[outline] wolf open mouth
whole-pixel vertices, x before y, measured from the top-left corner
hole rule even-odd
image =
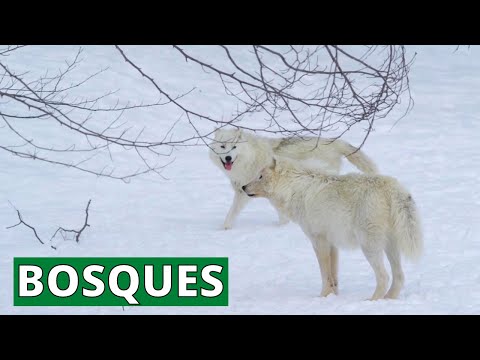
[[[232,168],[234,162],[233,161],[231,162],[224,162],[221,157],[220,159],[224,167],[227,171],[230,171]]]

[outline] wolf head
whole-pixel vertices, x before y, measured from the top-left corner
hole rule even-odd
[[[209,145],[210,149],[210,157],[217,165],[222,166],[224,170],[231,171],[242,149],[245,145],[242,136],[243,134],[241,129],[217,129],[215,132],[215,137],[213,142]]]
[[[274,181],[276,174],[277,158],[273,157],[271,165],[266,167],[262,169],[258,175],[250,182],[242,187],[243,191],[250,197],[266,197],[268,198],[271,193],[272,189],[272,185]]]

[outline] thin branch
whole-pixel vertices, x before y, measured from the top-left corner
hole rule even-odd
[[[21,214],[19,210],[14,207],[13,204],[10,203],[14,208],[17,213],[19,220],[20,221],[16,224],[11,226],[6,227],[6,229],[10,229],[20,225],[22,224],[31,229],[33,232],[35,236],[41,244],[45,244],[38,235],[36,229],[32,226],[28,224],[25,222],[24,221]]]
[[[62,236],[64,241],[69,240],[66,234],[73,234],[73,239],[79,244],[80,237],[85,229],[91,225],[88,224],[89,212],[89,207],[91,203],[91,198],[87,204],[85,211],[86,215],[85,216],[84,224],[82,226],[79,230],[70,229],[66,229],[62,227],[58,227],[50,239],[50,244],[59,232]],[[10,229],[18,226],[22,224],[32,230],[35,236],[41,244],[45,244],[45,242],[41,240],[35,228],[24,221],[21,214],[19,210],[17,209],[10,203],[17,213],[19,220],[17,224],[7,227],[6,229]],[[53,245],[50,245],[52,249],[57,250],[57,247]]]
[[[64,241],[65,241],[69,240],[67,235],[69,234],[73,234],[73,238],[78,244],[82,233],[86,228],[90,226],[88,222],[89,213],[88,212],[91,201],[91,199],[90,199],[87,204],[85,211],[86,214],[84,223],[82,227],[78,230],[68,229],[62,228],[64,227],[59,227],[52,236],[50,240],[50,242],[57,236],[57,232],[61,234]],[[52,245],[50,246],[54,249],[58,249]]]

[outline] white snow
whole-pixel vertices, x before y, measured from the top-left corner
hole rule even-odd
[[[395,116],[379,121],[363,149],[377,164],[382,173],[397,177],[412,193],[419,207],[424,229],[425,254],[418,264],[404,263],[406,282],[399,300],[364,301],[372,294],[375,284],[373,272],[359,249],[340,251],[340,295],[320,298],[321,280],[316,258],[309,242],[296,224],[278,226],[275,212],[265,199],[254,199],[241,214],[234,228],[228,232],[221,228],[233,196],[227,179],[210,161],[205,147],[180,148],[171,155],[176,159],[162,173],[167,179],[156,176],[145,176],[134,179],[129,183],[96,177],[58,166],[18,158],[0,151],[1,172],[0,211],[0,313],[5,314],[480,314],[480,185],[478,179],[480,172],[480,48],[475,46],[455,52],[455,46],[408,46],[409,53],[418,52],[411,74],[411,87],[415,105],[412,111],[394,126]],[[124,310],[120,307],[13,307],[13,258],[26,256],[131,257],[225,256],[229,258],[229,307],[129,307]],[[229,113],[231,103],[213,78],[179,57],[167,47],[124,47],[146,73],[150,74],[170,91],[180,93],[197,85],[202,91],[186,101],[200,111],[220,115]],[[80,75],[110,64],[111,70],[83,89],[89,94],[99,94],[108,88],[120,89],[119,96],[156,101],[156,90],[129,67],[112,47],[87,45],[85,67],[79,69]],[[24,48],[7,60],[15,70],[27,69],[44,72],[46,65],[56,67],[75,52],[75,47],[36,47]],[[35,225],[41,236],[48,239],[57,226],[77,227],[82,225],[87,199],[92,199],[89,222],[92,226],[83,233],[80,243],[60,242],[57,251],[39,243],[27,227],[5,228],[17,222],[17,216],[9,201],[22,212],[25,221]],[[145,125],[153,137],[163,133],[179,116],[178,112],[158,108],[137,112],[137,118],[127,114],[126,120],[141,127]],[[24,127],[36,135],[36,140],[44,144],[50,141],[69,143],[64,127],[45,127],[42,122],[30,121]],[[135,160],[134,154],[117,151],[114,155],[115,166],[130,166]],[[360,143],[363,133],[358,127],[344,137],[354,144]],[[192,131],[185,122],[174,131],[178,136]],[[1,143],[11,142],[7,129],[0,130]],[[101,168],[105,164],[106,156],[91,160]],[[209,130],[212,124],[198,123],[202,130]],[[355,170],[345,162],[343,172]]]

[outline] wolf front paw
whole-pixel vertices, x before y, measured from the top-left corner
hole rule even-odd
[[[322,291],[320,295],[320,297],[326,297],[330,295],[331,294],[337,295],[336,294],[333,288],[329,287],[327,288],[322,289]]]

